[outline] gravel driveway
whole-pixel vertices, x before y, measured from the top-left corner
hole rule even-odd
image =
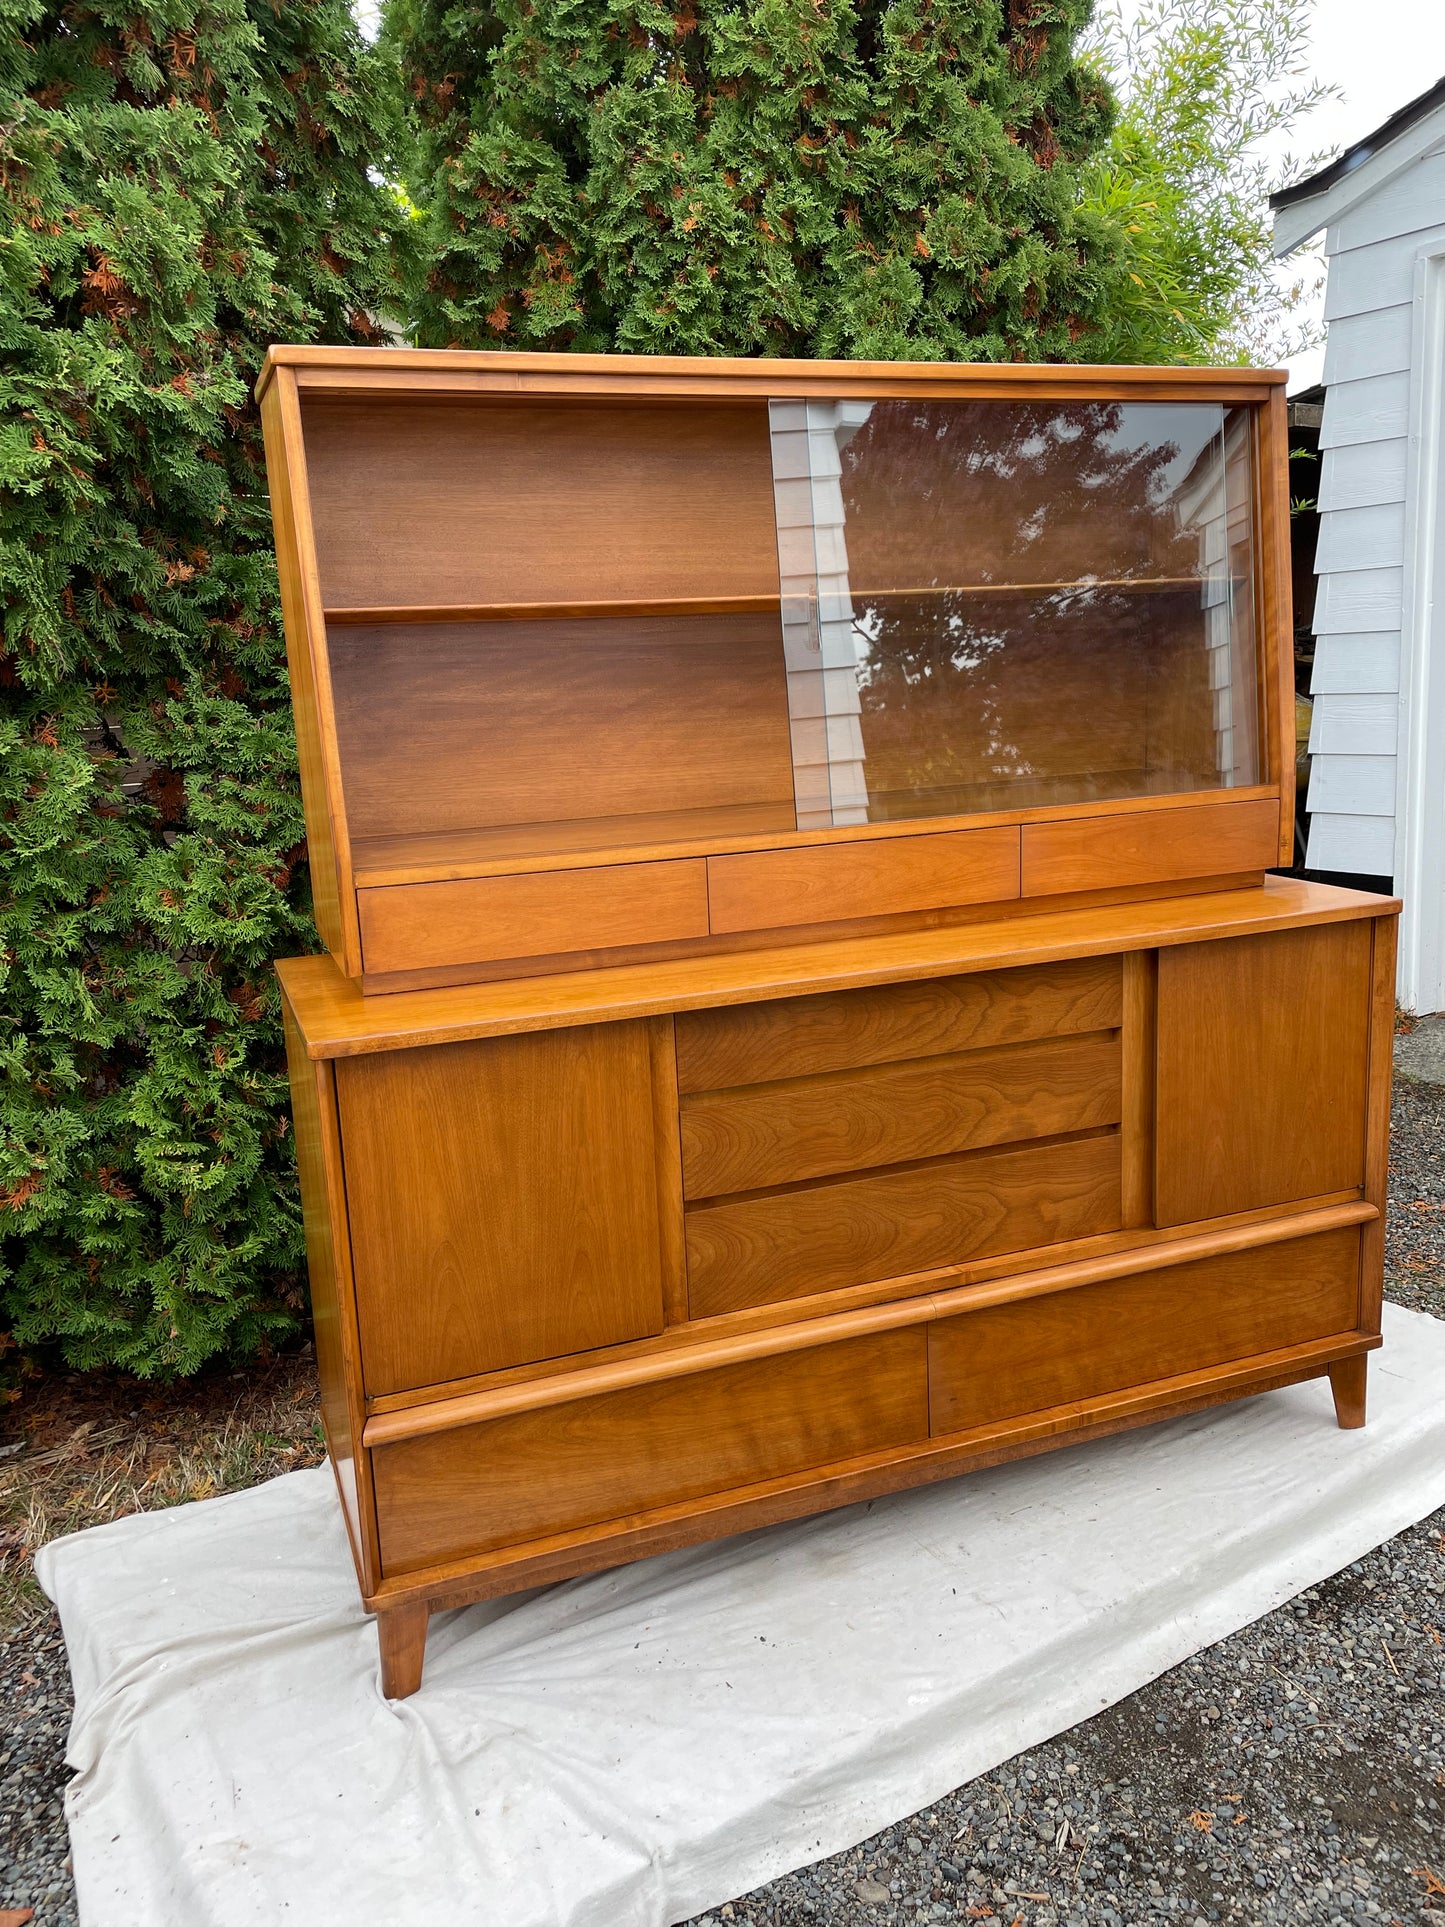
[[[1099,1715],[851,1850],[700,1917],[694,1927],[996,1920],[1003,1927],[1122,1927],[1122,1923],[1382,1923],[1384,1927],[1445,1927],[1445,1510]],[[36,1927],[76,1922],[61,1804],[70,1695],[63,1645],[52,1615],[0,1647],[0,1909],[33,1907]],[[1388,1294],[1395,1301],[1445,1317],[1445,1085],[1397,1080],[1387,1256]]]

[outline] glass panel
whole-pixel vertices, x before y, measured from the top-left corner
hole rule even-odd
[[[1015,403],[903,400],[874,402],[772,402],[770,417],[794,782],[799,828],[1224,788],[1260,781],[1252,570],[1251,447],[1248,412],[1202,403]]]

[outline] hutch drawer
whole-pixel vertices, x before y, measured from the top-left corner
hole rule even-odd
[[[1011,899],[1019,895],[1019,831],[1013,827],[901,837],[874,843],[854,843],[708,858],[710,928],[717,934],[875,917]]]

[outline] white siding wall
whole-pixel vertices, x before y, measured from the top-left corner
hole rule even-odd
[[[1445,221],[1445,152],[1427,155],[1344,214],[1328,234],[1326,397],[1321,439],[1319,577],[1314,616],[1316,640],[1308,860],[1312,868],[1390,875],[1395,872],[1399,692],[1408,517],[1409,442],[1418,259]]]

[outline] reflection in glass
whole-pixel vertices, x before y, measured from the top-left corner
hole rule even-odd
[[[799,828],[1234,787],[1260,781],[1254,631],[1249,415],[1208,403],[1018,403],[903,400],[874,402],[773,402],[770,406],[784,640]]]

